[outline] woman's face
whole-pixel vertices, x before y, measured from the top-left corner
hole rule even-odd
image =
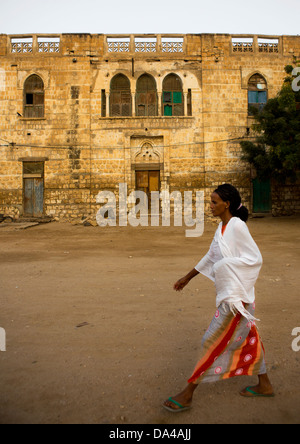
[[[212,213],[214,217],[220,217],[226,213],[229,209],[230,205],[230,202],[224,202],[217,193],[213,192],[211,196],[211,205],[210,205]]]

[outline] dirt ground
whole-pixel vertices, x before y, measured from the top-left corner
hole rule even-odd
[[[7,350],[0,353],[0,424],[137,424],[300,423],[300,352],[292,351],[292,329],[300,327],[299,266],[300,217],[250,219],[248,226],[264,256],[264,266],[256,287],[259,330],[265,346],[269,374],[277,396],[272,399],[245,399],[239,395],[239,390],[256,382],[256,377],[239,377],[213,384],[202,384],[196,393],[192,410],[178,415],[167,412],[160,406],[163,401],[183,389],[199,357],[201,339],[215,312],[215,293],[213,283],[202,276],[197,277],[182,293],[173,292],[173,284],[195,266],[208,249],[216,227],[208,224],[201,238],[185,238],[185,227],[113,228],[87,227],[58,223],[45,224],[18,231],[15,224],[0,227],[0,293],[1,297],[0,326],[6,330]]]

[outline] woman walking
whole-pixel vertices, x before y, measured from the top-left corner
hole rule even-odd
[[[254,316],[255,306],[255,292],[254,288],[262,265],[262,256],[247,227],[248,209],[242,205],[240,195],[237,189],[228,183],[220,186],[211,194],[211,208],[213,216],[221,218],[221,222],[216,232],[209,251],[206,255],[191,272],[174,285],[175,291],[181,291],[196,276],[200,273],[209,278],[215,283],[217,298],[217,311],[202,341],[202,356],[189,380],[186,388],[180,393],[164,402],[163,407],[169,411],[177,413],[191,408],[192,401],[194,392],[200,383],[213,382],[241,375],[258,375],[259,381],[255,387],[246,387],[240,394],[246,397],[274,397],[273,389],[267,374],[263,346],[255,324],[257,320]]]

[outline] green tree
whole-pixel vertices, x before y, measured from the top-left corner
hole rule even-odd
[[[253,142],[249,141],[244,141],[240,143],[243,151],[242,159],[248,162],[256,168],[258,178],[262,180],[272,178],[281,183],[285,183],[287,179],[295,181],[299,178],[300,164],[300,78],[300,70],[298,70],[298,77],[295,77],[295,66],[289,65],[284,69],[288,75],[285,79],[282,88],[276,97],[269,100],[262,111],[253,108],[252,111],[256,121],[253,128],[257,136]]]

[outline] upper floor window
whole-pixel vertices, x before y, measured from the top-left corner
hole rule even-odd
[[[136,116],[157,116],[158,112],[157,99],[157,91],[155,79],[151,76],[147,74],[143,74],[137,81],[136,96]]]
[[[24,88],[24,111],[23,116],[26,118],[44,118],[44,83],[42,79],[37,75],[32,75],[25,81]]]
[[[248,83],[248,114],[253,115],[252,109],[255,108],[261,111],[264,107],[268,100],[267,83],[263,76],[259,74],[254,74],[250,79]]]
[[[163,116],[183,116],[184,114],[183,92],[181,79],[176,74],[170,74],[164,79],[163,86]]]
[[[130,81],[126,76],[122,74],[118,74],[112,79],[110,89],[110,116],[114,117],[123,116],[127,117],[132,115],[132,101],[130,85]]]

